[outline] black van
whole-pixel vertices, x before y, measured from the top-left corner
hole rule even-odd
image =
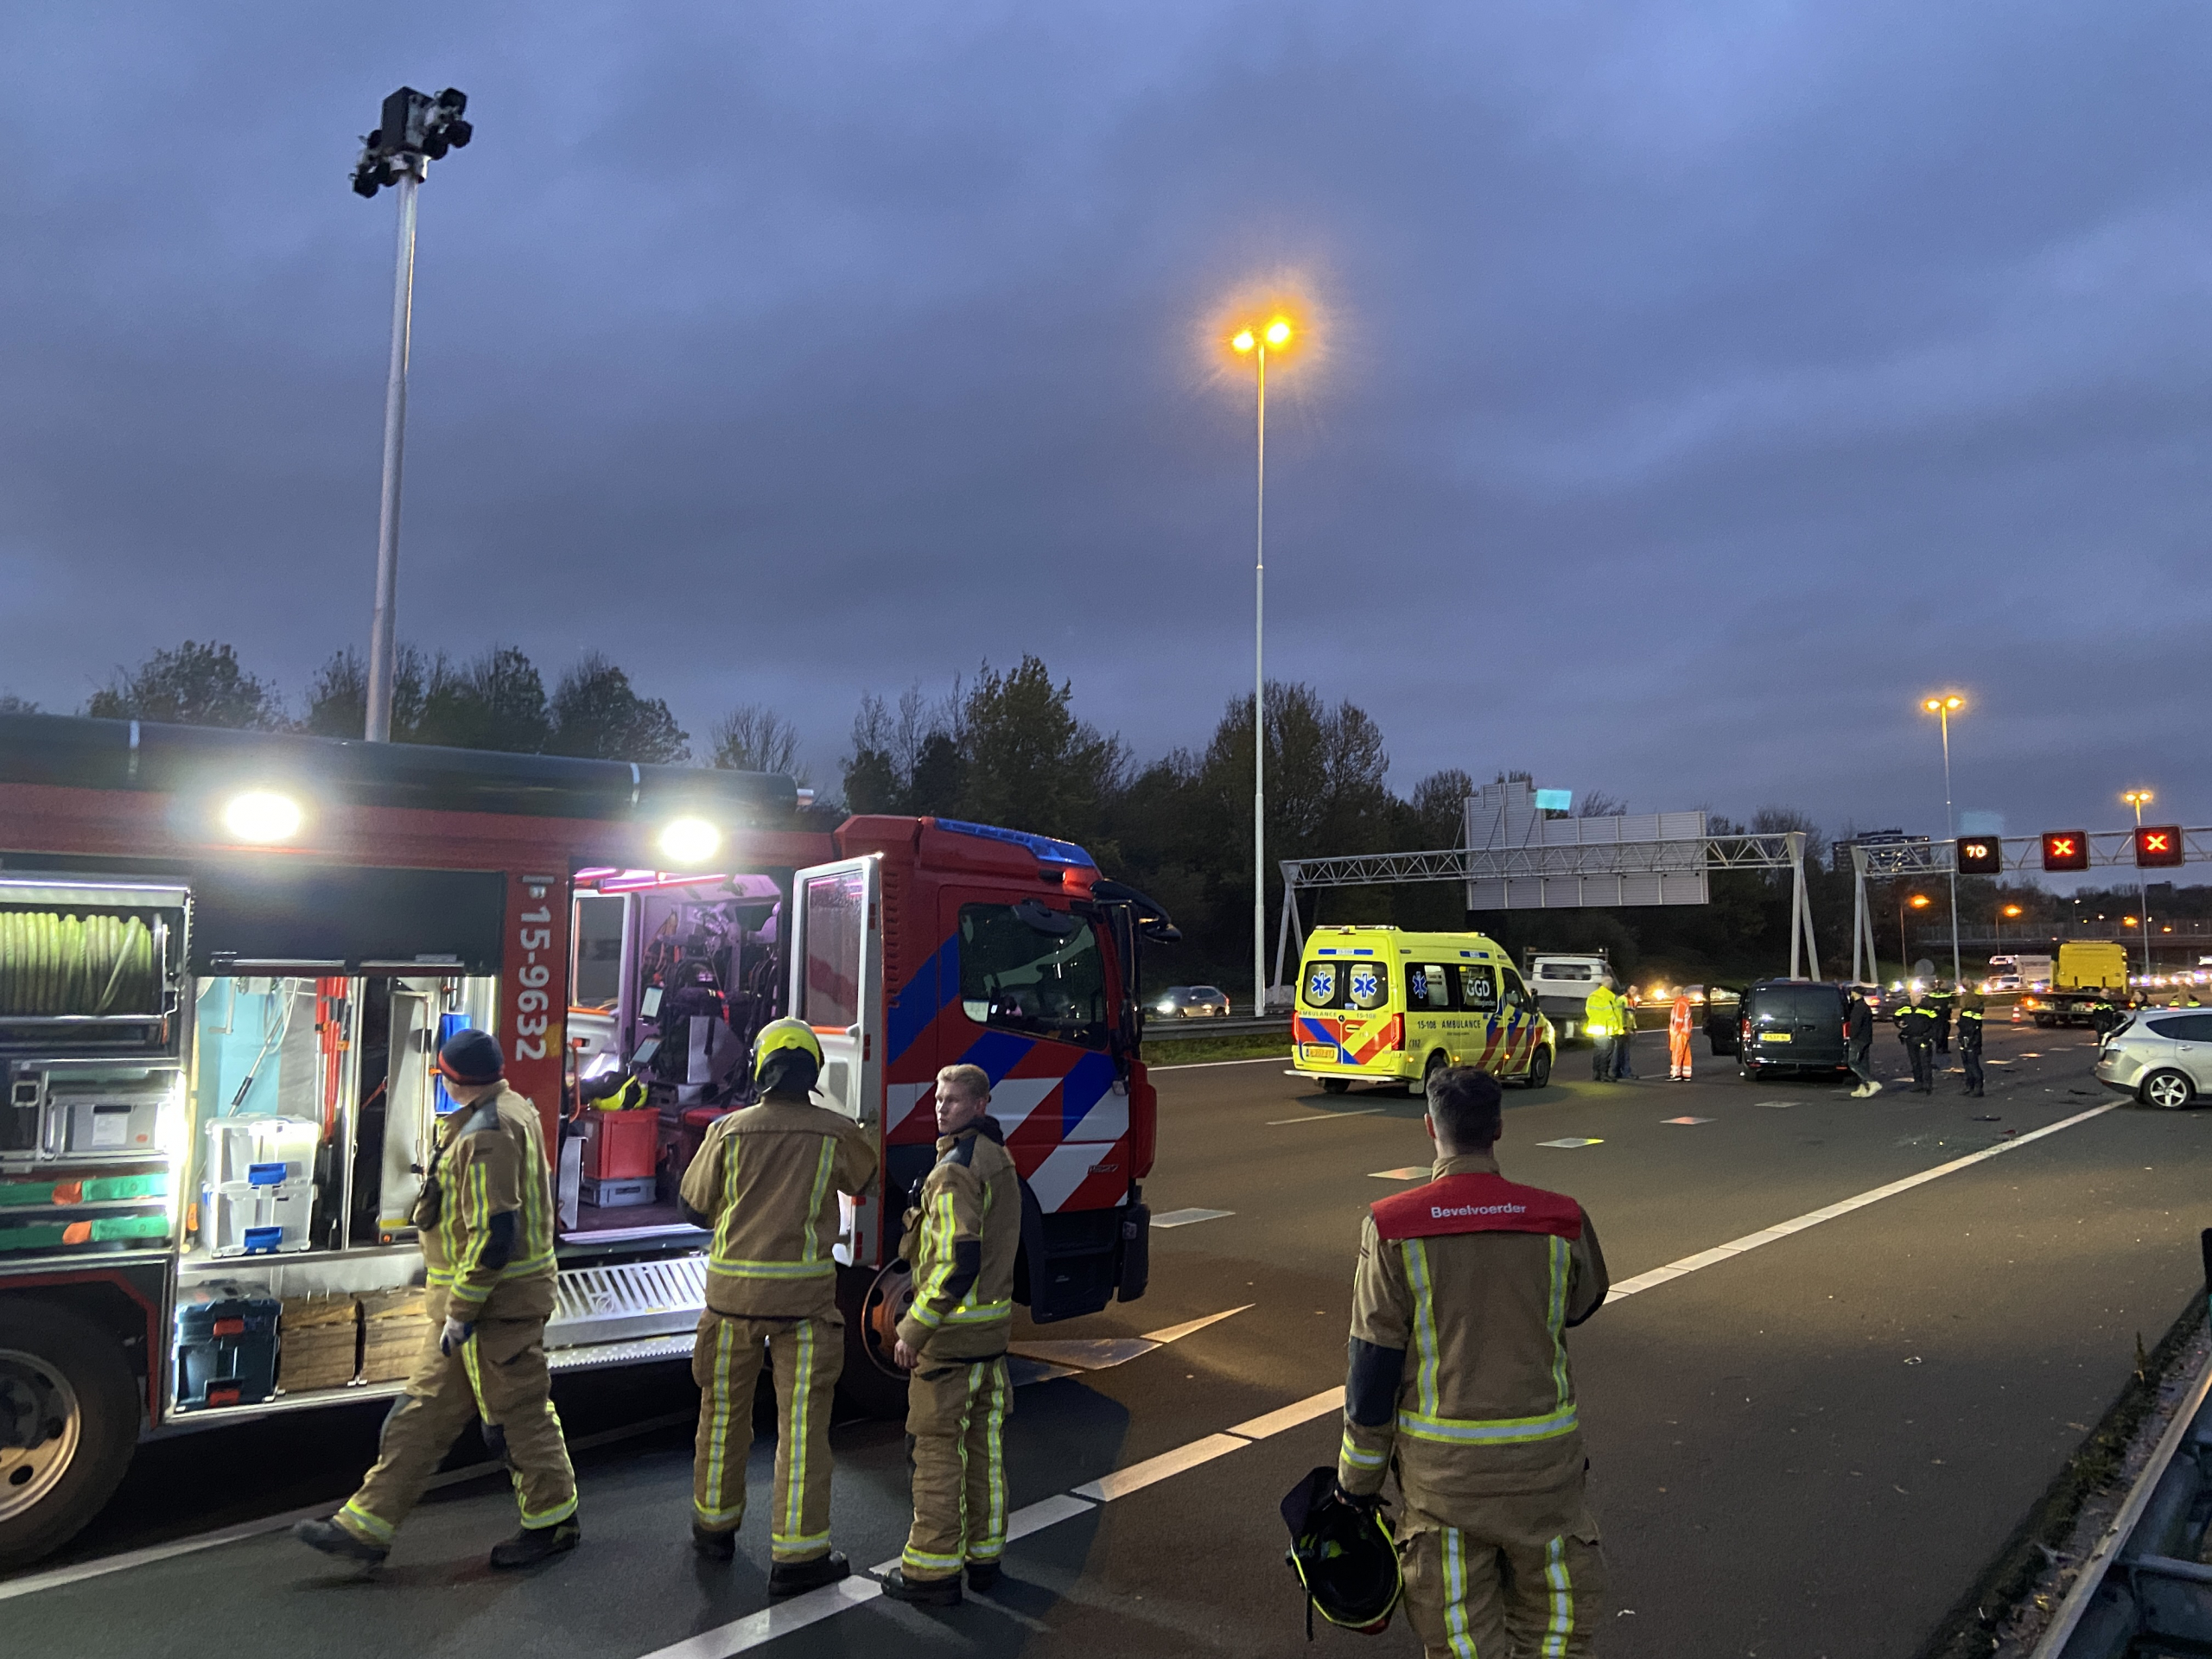
[[[1742,1077],[1751,1080],[1766,1075],[1842,1073],[1847,1071],[1844,1033],[1845,997],[1842,987],[1828,982],[1781,979],[1758,982],[1743,991],[1732,1032],[1724,1021],[1708,1015],[1707,1033],[1715,1051],[1736,1053]]]

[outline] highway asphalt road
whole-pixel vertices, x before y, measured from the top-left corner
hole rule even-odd
[[[1831,1081],[1746,1083],[1701,1052],[1697,1082],[1667,1084],[1661,1039],[1640,1039],[1641,1082],[1594,1086],[1577,1050],[1544,1091],[1510,1091],[1502,1163],[1513,1178],[1573,1192],[1592,1213],[1616,1282],[1631,1289],[1571,1338],[1613,1587],[1597,1635],[1602,1655],[1868,1659],[1910,1654],[1967,1587],[2120,1387],[2140,1340],[2152,1344],[2196,1290],[2212,1109],[2164,1114],[2117,1101],[2090,1081],[2083,1033],[1996,1030],[1990,1096],[1850,1099]],[[1275,1505],[1304,1471],[1333,1458],[1352,1251],[1361,1209],[1427,1164],[1418,1102],[1375,1091],[1324,1096],[1268,1061],[1164,1071],[1154,1212],[1225,1211],[1156,1232],[1151,1294],[1090,1319],[1020,1334],[1033,1349],[1008,1436],[1011,1492],[1027,1524],[998,1592],[932,1615],[872,1598],[864,1577],[763,1619],[766,1544],[756,1516],[734,1567],[704,1566],[688,1552],[689,1430],[676,1425],[581,1454],[585,1542],[575,1557],[518,1579],[486,1572],[482,1549],[512,1529],[513,1506],[495,1477],[461,1482],[435,1496],[406,1528],[391,1565],[373,1579],[331,1567],[276,1531],[103,1573],[116,1554],[342,1497],[372,1445],[377,1408],[208,1433],[144,1447],[123,1497],[50,1576],[0,1583],[9,1650],[97,1656],[211,1643],[241,1659],[365,1654],[685,1659],[880,1652],[1070,1655],[1289,1654],[1306,1646]],[[835,1533],[860,1567],[893,1558],[905,1532],[903,1442],[896,1425],[841,1425]],[[680,1369],[563,1381],[562,1403],[573,1437],[690,1408]],[[1319,1650],[1416,1653],[1402,1620],[1373,1642],[1325,1630]],[[1992,1154],[1794,1230],[1781,1224],[1986,1152]],[[1877,1057],[1894,1077],[1903,1056],[1885,1027]],[[1164,1343],[1115,1341],[1197,1325]],[[754,1448],[756,1503],[771,1448]]]

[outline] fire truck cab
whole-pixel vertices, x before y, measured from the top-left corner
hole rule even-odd
[[[788,1012],[814,1027],[827,1058],[817,1096],[874,1132],[882,1166],[870,1191],[846,1200],[837,1254],[849,1398],[878,1414],[904,1409],[892,1329],[912,1289],[896,1250],[907,1195],[934,1160],[933,1077],[956,1061],[982,1065],[1024,1189],[1016,1295],[1038,1323],[1086,1313],[1144,1293],[1155,1103],[1139,1055],[1138,952],[1175,934],[1166,917],[1068,842],[982,824],[874,816],[810,828],[791,780],[753,774],[35,715],[0,717],[0,1566],[32,1560],[70,1537],[110,1497],[141,1437],[397,1392],[422,1342],[422,1257],[410,1218],[444,1098],[431,1061],[445,1034],[474,1025],[499,1037],[510,1083],[544,1115],[559,1225],[559,1295],[546,1340],[554,1369],[652,1362],[686,1354],[703,1300],[706,1235],[683,1221],[676,1185],[713,1119],[749,1102],[753,1033]]]

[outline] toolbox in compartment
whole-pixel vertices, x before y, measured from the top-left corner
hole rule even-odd
[[[198,1409],[266,1402],[276,1392],[280,1302],[274,1298],[243,1297],[219,1293],[209,1300],[180,1306],[176,1317],[176,1394],[180,1409]]]
[[[582,1170],[588,1183],[642,1180],[650,1187],[659,1160],[660,1116],[656,1110],[588,1111],[584,1116],[585,1147]]]
[[[116,1064],[74,1059],[20,1060],[5,1065],[5,1096],[0,1096],[0,1165],[20,1168],[34,1163],[67,1162],[74,1165],[145,1161],[162,1155],[165,1121],[182,1110],[180,1071],[168,1064]]]
[[[319,1125],[311,1120],[282,1116],[254,1116],[218,1117],[207,1122],[208,1148],[203,1182],[210,1187],[238,1183],[270,1184],[266,1166],[280,1163],[286,1167],[278,1179],[311,1180],[321,1135]]]
[[[600,1180],[586,1175],[582,1183],[583,1203],[600,1208],[629,1207],[652,1204],[658,1197],[658,1184],[652,1177]]]
[[[210,1122],[200,1233],[203,1248],[216,1257],[295,1252],[309,1249],[314,1205],[313,1176],[320,1128],[310,1120],[270,1116],[219,1118]]]

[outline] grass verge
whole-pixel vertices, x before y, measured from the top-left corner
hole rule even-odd
[[[1142,1045],[1140,1054],[1147,1066],[1164,1067],[1228,1059],[1255,1058],[1273,1055],[1289,1064],[1289,1049],[1287,1038],[1281,1033],[1255,1032],[1243,1034],[1212,1038],[1182,1038],[1150,1040]]]
[[[2143,1357],[2105,1416],[2075,1451],[1974,1586],[1953,1606],[1915,1659],[1983,1659],[1998,1643],[1998,1633],[2015,1605],[2032,1592],[2050,1556],[2066,1545],[2084,1502],[2121,1473],[2132,1440],[2159,1400],[2161,1385],[2182,1361],[2190,1343],[2207,1320],[2206,1298],[2198,1293],[2147,1357]]]

